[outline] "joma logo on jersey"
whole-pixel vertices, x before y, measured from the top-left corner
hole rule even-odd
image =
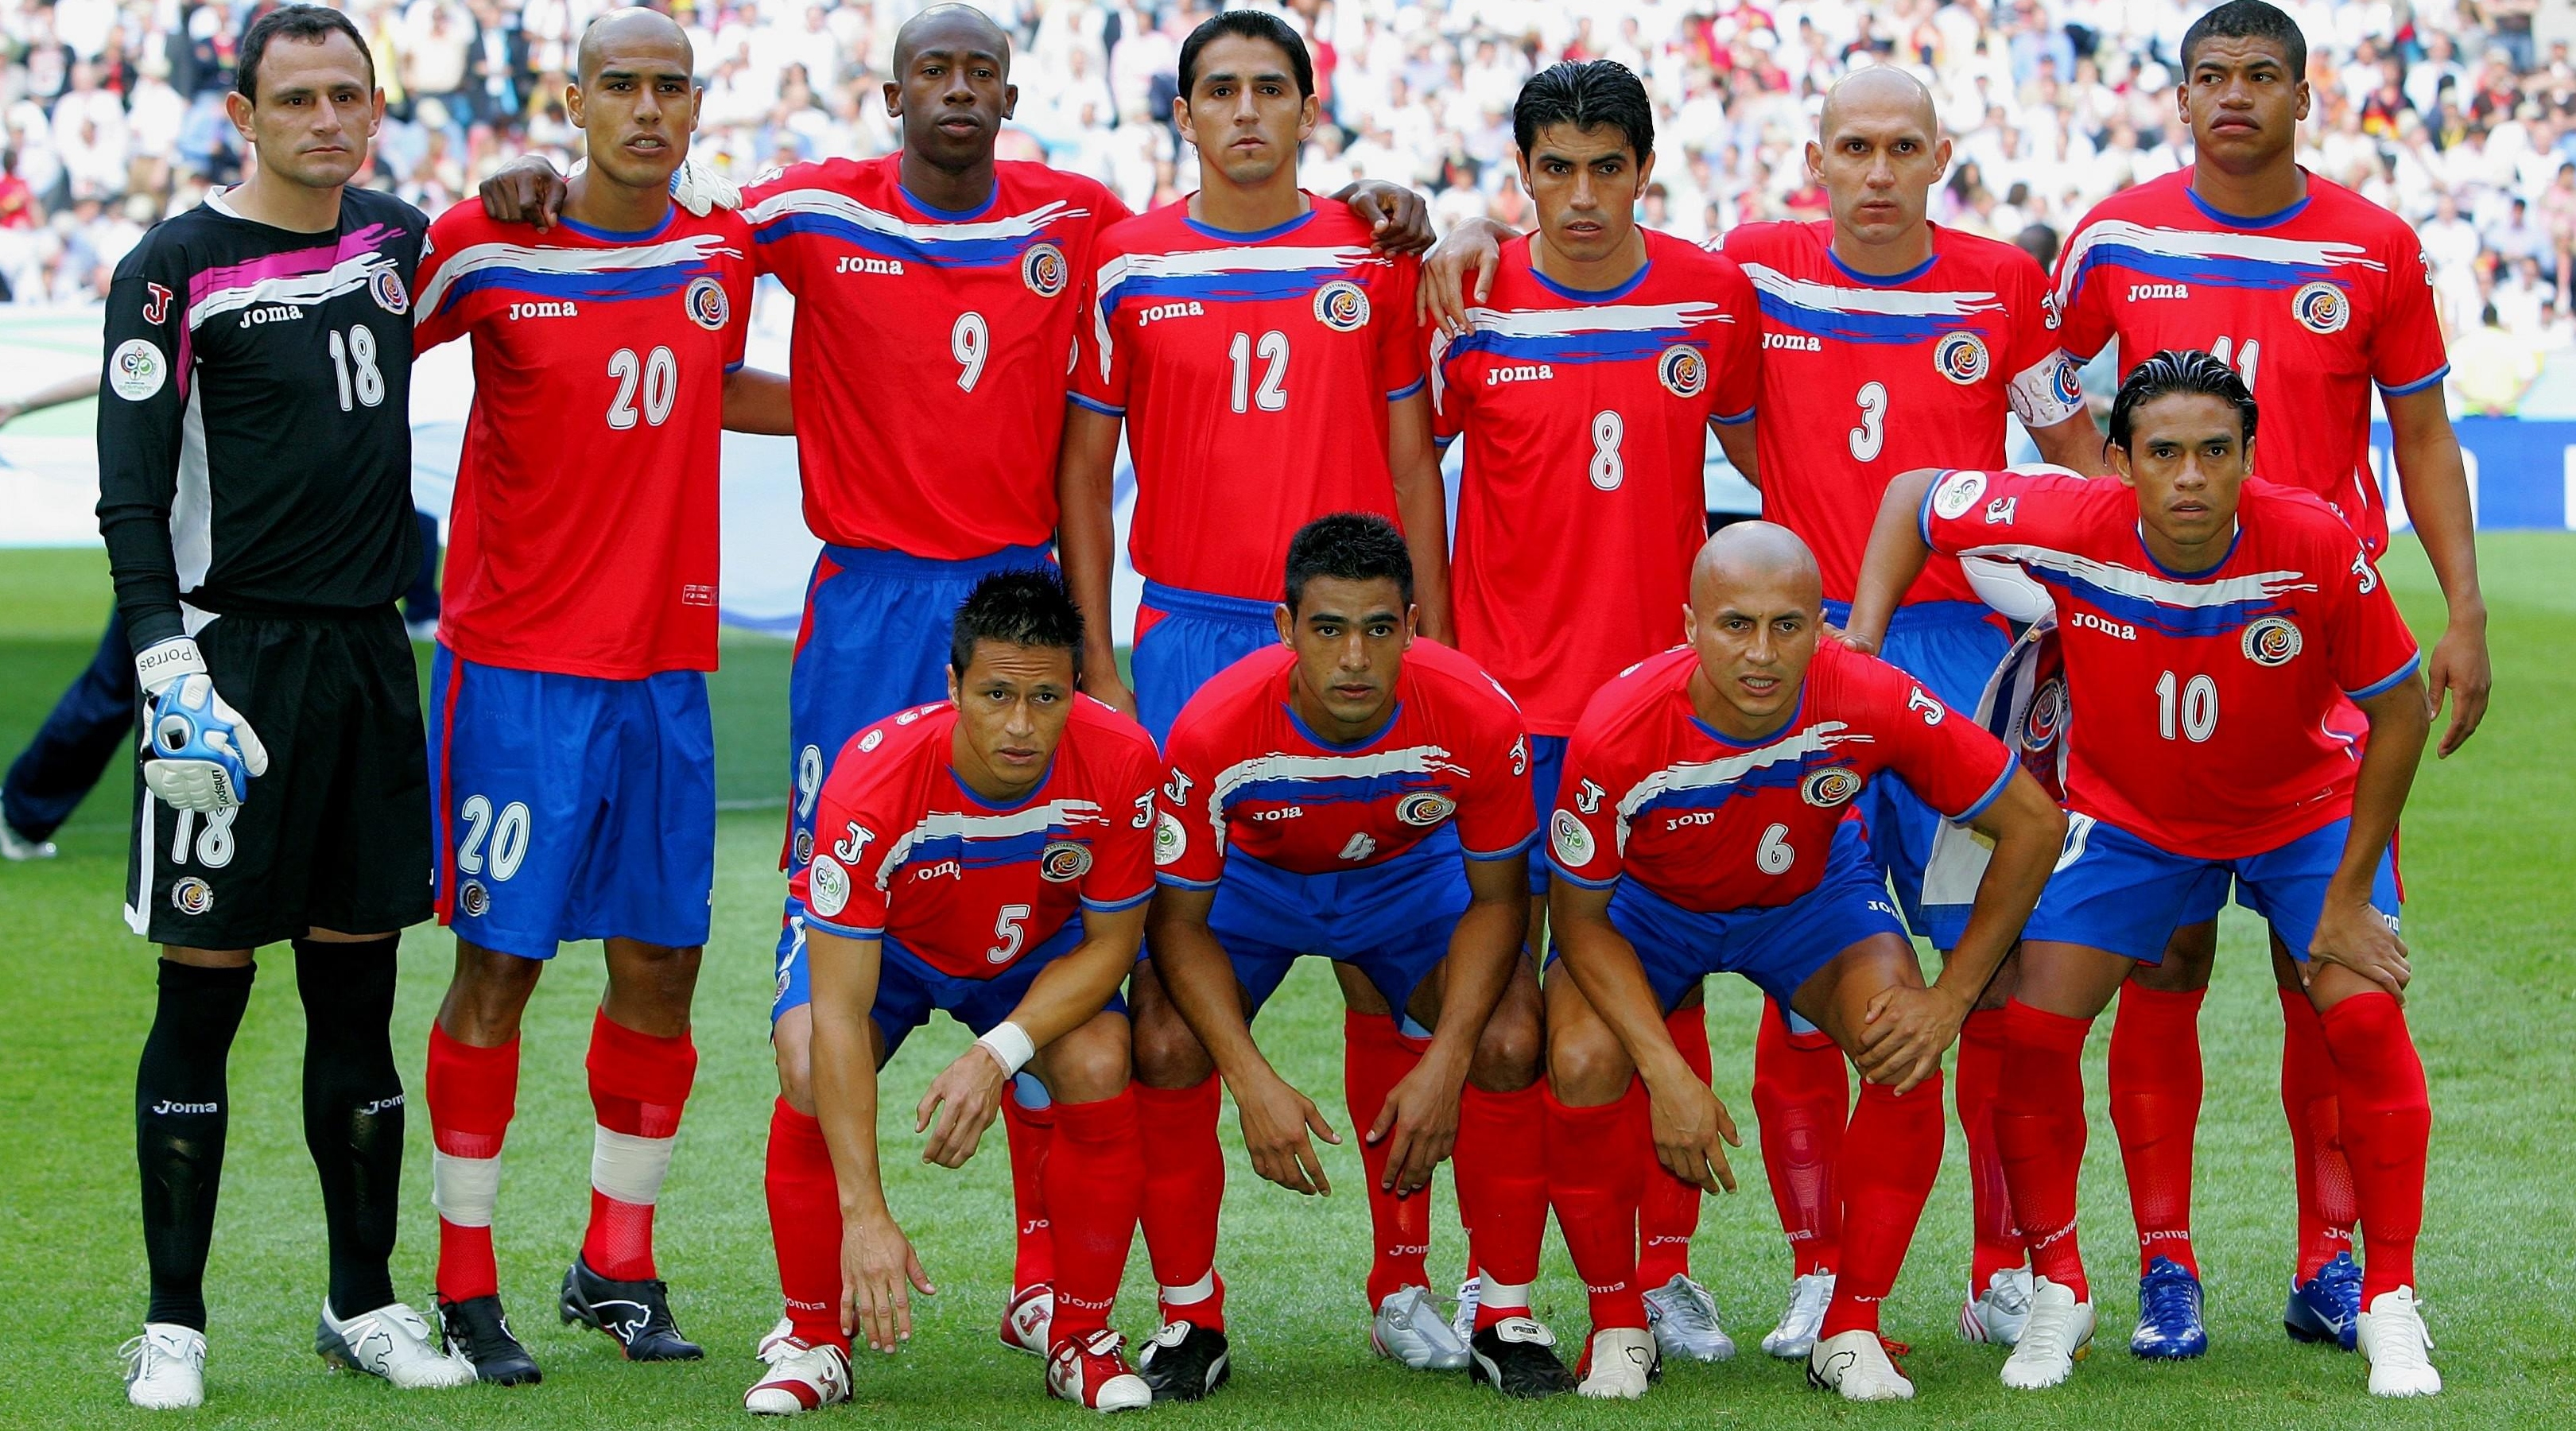
[[[305,316],[301,307],[289,304],[272,304],[248,309],[243,312],[238,324],[238,328],[245,329],[270,323],[300,320]]]
[[[2190,296],[2187,284],[2177,283],[2140,283],[2131,285],[2126,301],[2134,302],[2150,300],[2186,299]]]
[[[1304,807],[1291,805],[1265,810],[1256,810],[1247,812],[1252,820],[1259,822],[1277,822],[1302,818],[1305,812]]]
[[[535,301],[531,302],[514,302],[509,305],[508,318],[512,321],[534,318],[578,317],[577,304],[571,301]]]
[[[2113,638],[2125,641],[2134,641],[2136,637],[2134,626],[2114,622],[2096,614],[2079,610],[2072,615],[2068,624],[2079,629],[2093,629]]]
[[[1167,319],[1184,317],[1203,316],[1204,308],[1200,302],[1190,301],[1153,305],[1142,309],[1138,316],[1138,325],[1142,326]]]
[[[1762,347],[1766,350],[1785,350],[1811,352],[1821,352],[1821,341],[1814,336],[1805,334],[1765,332],[1762,336]]]
[[[912,877],[915,881],[926,881],[944,877],[953,877],[962,878],[962,865],[960,861],[952,859],[935,862],[914,871]]]
[[[902,276],[905,270],[900,260],[848,255],[839,260],[835,271],[839,273],[854,273],[891,276]]]
[[[1486,371],[1485,380],[1486,386],[1498,386],[1517,382],[1553,380],[1554,376],[1551,365],[1541,364],[1534,365],[1519,364],[1494,367]]]

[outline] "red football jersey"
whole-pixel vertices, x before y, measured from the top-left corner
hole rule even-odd
[[[1055,476],[1081,290],[1100,231],[1128,217],[1125,206],[1098,181],[1027,162],[998,162],[994,195],[983,208],[960,214],[915,202],[901,187],[898,156],[798,164],[746,191],[743,213],[753,228],[760,271],[774,273],[797,299],[790,367],[808,526],[827,543],[894,550],[941,560],[973,559],[1010,546],[1047,546],[1057,524]]]
[[[415,301],[415,351],[470,334],[475,385],[451,511],[439,636],[458,656],[487,665],[617,680],[717,665],[719,469],[724,377],[742,363],[753,276],[749,230],[737,215],[718,210],[700,219],[675,206],[657,230],[617,234],[565,220],[546,233],[486,219],[478,202],[453,206],[430,226]]]
[[[1570,744],[1549,840],[1557,873],[1598,888],[1632,875],[1660,897],[1696,913],[1785,905],[1812,891],[1822,879],[1835,830],[1871,775],[1891,769],[1933,807],[1956,820],[1973,816],[2000,795],[2016,766],[2003,745],[1968,716],[1952,711],[1901,670],[1827,640],[1819,642],[1790,724],[1750,746],[1722,736],[1697,717],[1687,687],[1698,657],[1686,646],[1652,657],[1597,692]]]
[[[2375,558],[2389,538],[2385,505],[2368,460],[2372,386],[2398,396],[2437,383],[2449,370],[2427,263],[2416,235],[2404,220],[2346,188],[2308,173],[2306,199],[2279,214],[2250,220],[2221,215],[2200,202],[2184,169],[2114,195],[2094,207],[2071,235],[2058,261],[2055,302],[2063,317],[2060,341],[2082,360],[2116,338],[2123,372],[2160,349],[2202,349],[2236,366],[2272,425],[2258,430],[2253,461],[2260,477],[2313,492],[2345,519]]]
[[[1323,874],[1398,861],[1444,830],[1452,832],[1467,859],[1505,859],[1527,848],[1534,832],[1528,750],[1518,713],[1502,690],[1468,658],[1431,640],[1416,640],[1405,654],[1395,687],[1396,714],[1376,737],[1356,745],[1332,745],[1308,729],[1290,706],[1294,653],[1280,645],[1248,655],[1213,678],[1189,701],[1175,722],[1166,750],[1170,767],[1157,860],[1160,879],[1192,887],[1214,887],[1235,852],[1292,875]]]
[[[1192,220],[1185,200],[1130,220],[1102,235],[1072,397],[1097,411],[1123,415],[1138,486],[1130,540],[1131,563],[1147,579],[1185,589],[1255,600],[1275,600],[1290,537],[1306,520],[1342,510],[1396,516],[1388,456],[1389,406],[1421,387],[1423,359],[1414,310],[1419,261],[1372,252],[1370,228],[1344,204],[1310,195],[1307,215],[1258,233],[1228,233]]]
[[[2328,726],[2342,696],[2366,698],[2412,676],[2418,647],[2353,531],[2310,494],[2256,479],[2243,485],[2235,543],[2218,568],[2186,576],[2161,569],[2143,546],[2135,494],[2117,482],[1970,470],[1949,473],[1927,494],[1922,529],[1934,550],[2015,561],[2047,588],[2056,603],[2068,698],[2066,804],[2174,853],[2212,860],[2267,852],[2348,814],[2359,755],[2352,738]]]
[[[1443,443],[1466,436],[1451,572],[1460,646],[1512,693],[1533,733],[1570,734],[1589,694],[1623,668],[1670,645],[1677,636],[1691,559],[1705,536],[1704,472],[1709,423],[1749,420],[1760,384],[1759,317],[1751,287],[1733,261],[1647,229],[1647,265],[1631,281],[1605,293],[1565,289],[1534,270],[1526,236],[1505,243],[1488,306],[1471,311],[1474,332],[1455,340],[1435,328],[1430,348],[1435,434]]]
[[[1159,757],[1143,729],[1101,702],[1080,696],[1044,781],[1022,803],[1006,808],[989,805],[959,780],[952,763],[957,710],[944,702],[910,709],[863,729],[841,750],[818,796],[815,857],[790,877],[790,895],[804,905],[809,927],[853,939],[887,938],[943,972],[960,978],[989,979],[1050,939],[1081,909],[1111,911],[1132,908],[1151,894]]]
[[[1766,518],[1790,527],[1815,551],[1827,598],[1848,603],[1885,487],[1895,476],[1920,467],[2000,467],[2005,462],[2008,412],[2030,427],[2052,426],[2083,409],[2077,369],[2060,348],[2046,278],[2033,258],[2012,245],[1933,225],[1933,258],[1911,272],[1886,278],[1855,273],[1834,257],[1830,220],[1744,224],[1726,234],[1723,251],[1739,263],[1757,291],[1763,318],[1763,377],[1756,434]],[[1954,561],[1935,558],[1905,600],[1978,600]]]

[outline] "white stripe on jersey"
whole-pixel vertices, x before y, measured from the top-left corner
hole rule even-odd
[[[2202,581],[2177,580],[2047,547],[2015,543],[1998,543],[1963,549],[1959,557],[1993,557],[2060,573],[2116,594],[2177,608],[2198,609],[2274,599],[2287,592],[2320,590],[2319,584],[2298,571],[2280,570]]]
[[[1980,291],[1929,291],[1859,286],[1846,287],[1791,277],[1767,266],[1748,262],[1740,266],[1758,290],[1799,308],[1822,311],[1910,316],[1966,316],[2003,310],[2004,305],[1995,293]]]
[[[1449,750],[1435,745],[1421,745],[1350,755],[1272,753],[1243,760],[1220,771],[1208,796],[1209,818],[1220,849],[1225,846],[1225,802],[1234,791],[1248,784],[1277,780],[1365,779],[1392,774],[1471,773],[1451,759]]]
[[[504,243],[469,244],[446,261],[413,304],[416,325],[432,316],[457,280],[464,275],[495,268],[554,274],[616,272],[706,262],[719,255],[738,259],[745,257],[740,250],[725,244],[720,234],[700,234],[653,244],[603,249],[553,248]]]
[[[325,271],[297,276],[266,278],[247,286],[215,290],[190,308],[187,321],[191,332],[214,316],[263,304],[316,305],[365,287],[379,270],[394,271],[398,267],[393,256],[376,250],[346,257]]]
[[[1595,332],[1632,332],[1691,326],[1710,320],[1732,323],[1732,317],[1711,303],[1691,302],[1670,304],[1612,304],[1568,309],[1502,310],[1471,308],[1466,315],[1471,329],[1509,337],[1543,337]]]
[[[953,837],[975,840],[993,840],[1041,832],[1059,825],[1107,824],[1096,803],[1083,800],[1059,800],[1004,814],[988,815],[948,811],[931,812],[891,845],[875,876],[878,889],[884,891],[913,849],[929,840]]]
[[[1707,761],[1681,761],[1645,776],[1619,798],[1617,805],[1619,847],[1623,853],[1631,820],[1651,800],[1668,793],[1731,785],[1755,771],[1782,762],[1794,763],[1811,754],[1824,752],[1840,744],[1854,742],[1874,743],[1875,736],[1851,732],[1846,722],[1823,721],[1764,747]]]
[[[1109,321],[1118,288],[1130,279],[1206,277],[1229,273],[1282,273],[1340,271],[1365,262],[1387,262],[1373,257],[1370,249],[1342,246],[1249,246],[1232,248],[1153,254],[1127,254],[1112,258],[1097,271],[1093,318],[1103,380],[1111,370],[1113,341]]]
[[[928,245],[1012,239],[1035,235],[1060,219],[1085,216],[1089,212],[1060,199],[1023,213],[999,219],[944,223],[913,223],[861,203],[847,195],[823,188],[800,188],[778,192],[741,211],[746,221],[756,229],[791,213],[810,213],[835,217],[865,229]]]
[[[2305,268],[2354,265],[2385,272],[2385,265],[2368,257],[2364,246],[2343,242],[2288,239],[2256,233],[2161,228],[2120,220],[2107,220],[2085,227],[2059,262],[2060,279],[2057,296],[2061,307],[2072,302],[2074,282],[2081,275],[2087,254],[2098,245],[2113,244],[2165,257],[2230,259]]]

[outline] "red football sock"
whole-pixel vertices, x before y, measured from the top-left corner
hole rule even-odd
[[[654,1207],[668,1169],[683,1108],[694,1078],[698,1056],[688,1034],[658,1038],[612,1022],[602,1009],[596,1016],[586,1065],[597,1122],[592,1169],[592,1208],[582,1255],[593,1271],[614,1281],[652,1280],[656,1275],[652,1241]]]
[[[1700,1221],[1702,1194],[1697,1187],[1670,1174],[1653,1155],[1650,1144],[1639,1218],[1641,1242],[1637,1280],[1643,1289],[1659,1288],[1675,1276],[1688,1276],[1690,1243]],[[1666,1017],[1666,1026],[1686,1063],[1704,1084],[1712,1080],[1712,1061],[1704,1005],[1677,1009]]]
[[[1840,1265],[1841,1205],[1836,1179],[1849,1107],[1844,1053],[1821,1031],[1792,1035],[1779,1008],[1766,1004],[1760,1015],[1751,1095],[1758,1123],[1762,1157],[1778,1214],[1792,1251],[1795,1275],[1836,1271]]]
[[[1105,1101],[1054,1104],[1054,1140],[1046,1159],[1047,1206],[1061,1210],[1052,1233],[1055,1299],[1050,1335],[1057,1342],[1105,1328],[1135,1233],[1144,1192],[1145,1166],[1136,1099],[1126,1090]]]
[[[2092,1022],[2051,1013],[2014,1000],[2007,1002],[2004,1074],[1995,1104],[1994,1119],[2015,1215],[2031,1253],[2034,1273],[2071,1289],[2080,1303],[2090,1298],[2076,1233],[2076,1190],[2086,1139],[2080,1056]]]
[[[1624,1096],[1611,1103],[1592,1107],[1566,1107],[1549,1088],[1541,1093],[1547,1116],[1548,1188],[1573,1262],[1588,1291],[1593,1329],[1647,1326],[1640,1287],[1636,1278],[1636,1221],[1651,1143],[1648,1101],[1642,1084],[1632,1081]]]
[[[1852,1330],[1878,1330],[1881,1303],[1891,1291],[1940,1168],[1945,1134],[1938,1072],[1900,1098],[1887,1086],[1864,1081],[1849,1126],[1848,1145],[1867,1152],[1849,1163],[1843,1174],[1845,1201],[1843,1259],[1819,1336],[1828,1337]]]
[[[1014,1089],[1006,1088],[1002,1103],[1012,1177],[1016,1228],[1016,1252],[1013,1285],[1015,1292],[1055,1281],[1054,1242],[1047,1211],[1049,1203],[1045,1195],[1045,1169],[1056,1121],[1053,1106],[1033,1109],[1022,1106]]]
[[[2298,1207],[2298,1281],[2310,1280],[2339,1253],[2353,1251],[2353,1229],[2359,1218],[2352,1171],[2341,1136],[2338,1079],[2322,1022],[2302,989],[2278,989],[2285,1021],[2281,1087],[2283,1104],[2291,1132]]]
[[[841,1220],[836,1181],[819,1119],[794,1109],[783,1097],[775,1101],[766,1159],[765,1181],[770,1224],[786,1312],[797,1337],[813,1346],[834,1345],[847,1349],[850,1343],[839,1325]]]
[[[2133,977],[2121,986],[2108,1055],[2108,1098],[2130,1194],[2142,1274],[2155,1258],[2166,1256],[2198,1276],[2190,1232],[2190,1199],[2196,1126],[2204,1091],[2197,1021],[2206,990],[2166,991],[2145,987]]]
[[[491,1228],[499,1174],[499,1156],[514,1109],[520,1056],[519,1039],[491,1049],[461,1043],[434,1022],[429,1037],[425,1094],[433,1135],[433,1203],[439,1215],[439,1252],[435,1286],[441,1299],[459,1301],[497,1294],[497,1272]]]
[[[2425,1075],[2400,1005],[2386,992],[2374,990],[2346,998],[2320,1017],[2337,1074],[2343,1137],[2357,1194],[2364,1251],[2362,1305],[2401,1286],[2418,1286],[2412,1259],[2422,1217],[2431,1113]]]
[[[1529,1287],[1537,1275],[1548,1210],[1547,1114],[1539,1084],[1502,1094],[1468,1085],[1463,1092],[1454,1171],[1462,1207],[1472,1202],[1477,1211],[1471,1232],[1471,1269],[1483,1278],[1475,1326],[1486,1329],[1509,1315],[1529,1315]]]
[[[1188,1090],[1166,1090],[1135,1084],[1145,1164],[1141,1225],[1160,1294],[1161,1315],[1166,1322],[1181,1316],[1217,1331],[1224,1328],[1223,1285],[1213,1269],[1225,1172],[1216,1130],[1221,1098],[1220,1079],[1214,1073]],[[1196,1294],[1174,1301],[1175,1292]]]
[[[1368,1142],[1366,1135],[1394,1087],[1420,1063],[1421,1042],[1404,1038],[1391,1016],[1345,1010],[1345,1102],[1362,1155],[1373,1236],[1373,1257],[1365,1288],[1370,1309],[1405,1286],[1428,1286],[1429,1197],[1422,1193],[1400,1199],[1380,1186],[1391,1154],[1391,1141]]]
[[[2023,1266],[2027,1253],[2013,1216],[1994,1127],[1994,1103],[2002,1072],[2005,1042],[2003,1009],[1972,1010],[1963,1024],[1956,1064],[1955,1099],[1967,1151],[1972,1198],[1973,1242],[1970,1294],[1983,1294],[1998,1273]]]

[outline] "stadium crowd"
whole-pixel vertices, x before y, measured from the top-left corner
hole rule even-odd
[[[2172,0],[1857,5],[1846,0],[1656,0],[1621,6],[1488,0],[1424,6],[1392,0],[1291,0],[1290,16],[1314,41],[1327,116],[1305,160],[1314,186],[1377,177],[1432,193],[1442,227],[1472,213],[1525,225],[1529,203],[1510,180],[1508,105],[1526,75],[1557,58],[1613,57],[1646,77],[1667,143],[1649,200],[1649,222],[1698,240],[1747,220],[1824,212],[1800,152],[1826,84],[1863,54],[1913,68],[1933,84],[1959,155],[1938,200],[1938,220],[2010,240],[2036,225],[2061,236],[2093,201],[2187,163],[2188,136],[2172,123],[2171,63],[2190,9]],[[2576,243],[2576,64],[2563,41],[2537,46],[2530,0],[2315,0],[2289,6],[2308,36],[2315,100],[2302,140],[2304,162],[2418,223],[2455,340],[2472,337],[2491,306],[2506,370],[2576,340],[2569,293]],[[8,155],[0,183],[0,273],[14,302],[71,301],[104,292],[111,268],[150,223],[238,176],[240,140],[221,116],[234,36],[261,9],[195,0],[26,0],[0,16]],[[512,156],[534,149],[568,162],[574,138],[560,101],[574,36],[607,0],[357,0],[347,7],[371,39],[390,108],[372,179],[435,215]],[[679,0],[708,98],[698,146],[741,177],[795,158],[887,153],[896,138],[878,95],[909,0]],[[1195,160],[1168,124],[1178,44],[1205,7],[1090,0],[987,0],[1018,42],[1019,107],[1004,152],[1094,175],[1139,209],[1193,189]]]

